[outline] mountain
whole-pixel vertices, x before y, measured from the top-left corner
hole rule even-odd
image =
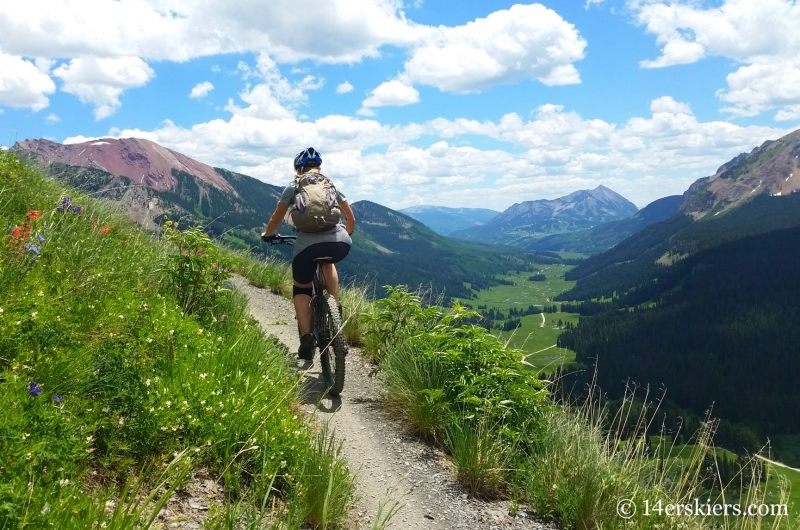
[[[748,153],[743,153],[720,167],[714,175],[700,179],[691,186],[685,195],[681,210],[696,219],[716,215],[734,208],[759,195],[784,196],[800,190],[800,133],[799,129],[775,141],[768,141]]]
[[[453,208],[438,206],[419,205],[399,210],[400,212],[421,222],[437,233],[446,236],[457,230],[485,224],[500,213],[493,210],[477,208]]]
[[[677,214],[683,201],[683,196],[677,195],[659,199],[646,206],[631,217],[601,224],[593,228],[560,234],[556,234],[532,240],[523,246],[527,249],[541,251],[561,251],[576,252],[586,254],[596,254],[607,250],[626,238],[650,225],[667,219]]]
[[[139,139],[105,139],[67,146],[44,140],[29,140],[15,144],[13,151],[48,174],[81,191],[94,194],[114,203],[145,228],[155,230],[168,217],[183,226],[201,225],[211,236],[220,237],[230,246],[263,254],[268,248],[259,240],[263,225],[272,214],[283,189],[244,175],[207,165],[148,141]],[[340,268],[345,279],[374,282],[380,286],[387,284],[428,285],[449,296],[471,297],[471,291],[495,284],[494,276],[512,270],[526,270],[528,260],[520,251],[453,240],[439,235],[411,217],[368,201],[352,203],[357,222],[353,250]],[[270,249],[287,257],[290,249],[281,246]],[[291,227],[281,226],[281,233],[291,233]]]
[[[162,224],[165,216],[179,222],[180,226],[202,225],[210,235],[222,238],[233,247],[247,249],[260,247],[259,227],[273,211],[283,188],[267,184],[248,176],[209,166],[147,140],[132,139],[105,139],[70,145],[63,145],[45,140],[27,140],[14,145],[11,150],[49,175],[76,189],[99,196],[115,204],[127,213],[131,219],[151,231]]]
[[[612,400],[621,397],[626,390],[622,380],[653,389],[665,387],[667,402],[692,412],[700,419],[712,404],[714,415],[721,418],[720,435],[727,448],[757,450],[769,435],[800,434],[800,391],[795,383],[800,376],[800,360],[797,356],[800,332],[795,323],[800,317],[800,274],[800,193],[794,193],[794,157],[800,156],[800,134],[794,133],[724,164],[714,176],[697,180],[682,197],[678,214],[647,226],[603,253],[588,258],[567,273],[565,279],[578,281],[573,288],[555,298],[563,301],[562,310],[582,314],[579,325],[562,333],[558,343],[575,351],[579,367],[566,367],[565,372],[582,374],[575,383],[579,389],[593,377]],[[760,188],[751,188],[757,177]]]
[[[596,225],[629,217],[638,211],[637,207],[622,196],[603,186],[599,186],[592,190],[580,190],[558,199],[529,201],[515,204],[484,225],[454,232],[450,235],[457,238],[478,241],[500,242],[517,246],[524,246],[534,239],[555,233],[567,232],[590,228]]]
[[[357,224],[353,247],[347,260],[342,262],[341,269],[347,277],[362,279],[371,279],[377,275],[378,285],[395,284],[404,284],[416,287],[421,285],[429,287],[438,292],[444,291],[448,296],[471,297],[471,289],[481,289],[496,284],[492,276],[511,270],[525,270],[527,259],[522,253],[506,247],[492,246],[455,240],[440,235],[413,218],[370,201],[358,201],[352,205]]]
[[[67,166],[101,170],[115,176],[124,176],[136,183],[158,191],[174,190],[178,183],[173,171],[191,174],[197,179],[222,191],[233,191],[232,186],[211,167],[148,140],[135,138],[121,139],[109,138],[81,143],[65,145],[43,139],[22,141],[14,146],[14,151],[27,153],[31,157]]]

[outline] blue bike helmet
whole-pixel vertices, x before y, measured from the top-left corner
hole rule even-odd
[[[308,168],[321,166],[322,161],[321,156],[313,147],[309,147],[297,155],[294,160],[294,168],[296,170],[302,167]]]

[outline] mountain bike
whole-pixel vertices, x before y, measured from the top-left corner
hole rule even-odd
[[[322,264],[330,262],[331,257],[322,257],[314,259],[317,264],[316,272],[312,281],[312,294],[311,298],[312,318],[312,329],[320,355],[320,361],[323,378],[329,394],[336,397],[342,392],[345,378],[345,358],[347,354],[347,348],[342,331],[342,317],[339,306],[335,303],[331,304],[330,299],[324,292],[325,281],[322,268]],[[271,240],[264,240],[272,244],[284,244],[291,245],[297,236],[276,236]]]

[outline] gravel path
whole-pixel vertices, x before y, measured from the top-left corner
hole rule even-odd
[[[401,424],[387,414],[382,406],[380,382],[370,375],[372,367],[364,363],[357,349],[351,348],[347,359],[345,389],[340,398],[325,397],[318,361],[309,366],[299,361],[297,366],[304,374],[302,401],[304,409],[323,421],[329,421],[337,438],[343,442],[343,451],[350,468],[356,475],[357,504],[350,517],[350,527],[355,530],[371,528],[381,505],[387,505],[383,512],[396,501],[400,502],[400,508],[387,527],[391,529],[514,529],[557,530],[557,525],[542,522],[524,509],[518,510],[515,517],[510,515],[508,502],[483,502],[473,498],[456,482],[450,465],[445,455],[404,431]],[[293,306],[291,302],[264,289],[255,288],[240,277],[234,277],[235,286],[248,297],[251,315],[259,322],[267,333],[275,336],[295,354],[299,345]]]

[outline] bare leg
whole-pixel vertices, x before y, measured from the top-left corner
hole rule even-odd
[[[338,273],[334,264],[330,263],[326,263],[322,265],[322,270],[325,283],[325,287],[328,292],[338,303],[339,297],[339,284]]]
[[[300,294],[293,297],[293,301],[297,318],[299,331],[301,336],[311,332],[311,309],[310,305],[311,297],[307,295]],[[302,287],[310,287],[312,284],[300,284],[295,281],[295,286]]]

